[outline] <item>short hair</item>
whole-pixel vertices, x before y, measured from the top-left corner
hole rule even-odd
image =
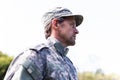
[[[45,38],[47,39],[51,35],[51,22],[47,25],[45,27],[47,28],[45,29]],[[57,18],[57,21],[60,24],[65,21],[66,17],[60,17],[60,18]],[[51,20],[52,21],[52,20]]]

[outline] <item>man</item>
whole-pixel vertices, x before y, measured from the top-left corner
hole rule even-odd
[[[41,44],[33,48],[31,48],[22,53],[14,59],[9,68],[6,75],[4,80],[78,80],[77,75],[76,69],[75,68],[70,60],[66,55],[68,51],[68,46],[72,46],[75,45],[76,35],[77,34],[79,33],[77,29],[75,28],[78,26],[82,23],[83,19],[84,18],[80,15],[74,15],[71,11],[66,8],[58,7],[57,7],[47,12],[43,17],[43,22],[45,31],[46,43]]]

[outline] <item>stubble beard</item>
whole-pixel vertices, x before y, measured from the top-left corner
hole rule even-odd
[[[59,30],[58,35],[62,40],[60,41],[68,46],[74,46],[75,44],[75,37],[73,35],[69,37],[64,34],[60,31]]]

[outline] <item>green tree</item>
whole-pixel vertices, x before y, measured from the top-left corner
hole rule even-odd
[[[88,72],[88,71],[80,73],[79,71],[78,74],[78,79],[81,80],[120,80],[120,75],[118,75],[114,73],[109,74],[105,74],[102,70],[103,69],[100,69],[96,70],[96,72]]]
[[[9,65],[13,58],[14,57],[11,57],[5,54],[0,51],[0,80],[3,80],[4,77]]]

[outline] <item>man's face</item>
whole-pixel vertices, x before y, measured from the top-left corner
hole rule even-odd
[[[68,17],[66,20],[59,25],[58,35],[62,40],[63,43],[67,45],[65,46],[68,46],[75,45],[76,35],[77,34],[79,33],[77,29],[76,30],[76,25],[75,18],[73,17]]]

